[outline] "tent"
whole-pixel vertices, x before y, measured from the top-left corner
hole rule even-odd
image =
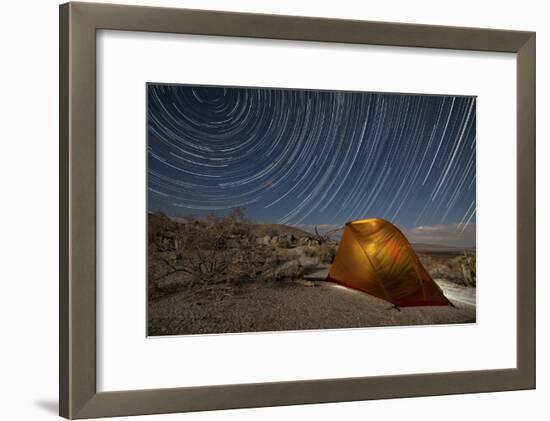
[[[383,219],[375,218],[348,222],[345,226],[338,250],[328,276],[328,280],[362,291],[385,300],[399,307],[410,306],[419,306],[452,305],[424,268],[415,252],[403,233],[391,223]]]

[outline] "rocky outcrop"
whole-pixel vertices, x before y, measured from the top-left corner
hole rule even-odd
[[[264,245],[277,247],[282,248],[293,248],[302,246],[311,247],[316,247],[321,245],[321,242],[317,239],[311,236],[304,236],[299,238],[291,234],[284,234],[280,235],[276,235],[272,236],[267,235],[259,237],[255,240],[258,245]],[[334,241],[327,241],[324,243],[331,245],[335,245],[338,243]]]
[[[265,280],[286,281],[294,280],[303,278],[304,272],[304,268],[298,261],[292,260],[280,264],[272,263],[272,267],[265,268],[267,269],[262,272],[260,277]]]
[[[230,220],[207,219],[203,221],[176,222],[162,215],[149,215],[149,260],[148,271],[150,296],[160,296],[188,287],[207,289],[219,284],[232,286],[257,281],[294,281],[303,278],[304,273],[324,268],[331,264],[337,248],[337,242],[316,236],[292,227],[274,224],[260,225],[252,225]]]

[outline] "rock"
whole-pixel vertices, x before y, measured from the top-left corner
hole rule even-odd
[[[318,286],[315,282],[307,280],[300,280],[299,283],[304,286],[309,287],[314,287]]]
[[[281,264],[281,260],[279,256],[275,255],[273,256],[272,256],[267,259],[265,264],[269,267],[274,268],[275,268]]]
[[[290,261],[285,263],[269,269],[262,274],[262,278],[268,280],[279,280],[277,281],[292,280],[299,279],[303,277],[304,273],[303,267],[299,263],[295,261]]]
[[[283,237],[279,237],[278,241],[277,246],[281,248],[289,248],[291,247],[291,243],[288,239],[288,238]]]
[[[298,240],[298,244],[304,246],[308,246],[308,247],[312,246],[314,239],[310,237],[303,237]],[[318,245],[318,242],[317,243]]]
[[[299,243],[297,237],[296,237],[292,234],[285,234],[278,236],[279,237],[273,237],[272,241],[272,245],[273,243],[275,238],[276,238],[276,243],[277,247],[284,248],[292,248],[296,247]]]

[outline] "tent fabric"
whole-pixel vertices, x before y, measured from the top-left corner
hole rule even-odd
[[[328,276],[328,280],[362,291],[385,300],[397,306],[422,306],[451,305],[440,288],[433,280],[423,266],[415,252],[403,233],[391,223],[383,219],[374,218],[349,222],[345,226],[338,250]]]

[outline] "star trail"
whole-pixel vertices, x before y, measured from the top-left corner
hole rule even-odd
[[[171,216],[222,214],[236,207],[242,207],[253,222],[303,225],[326,224],[342,224],[350,220],[377,217],[384,218],[403,228],[442,226],[453,226],[457,236],[462,235],[467,227],[475,226],[476,202],[476,104],[475,97],[389,94],[355,92],[187,86],[181,85],[147,84],[148,208],[150,212],[162,211]]]

